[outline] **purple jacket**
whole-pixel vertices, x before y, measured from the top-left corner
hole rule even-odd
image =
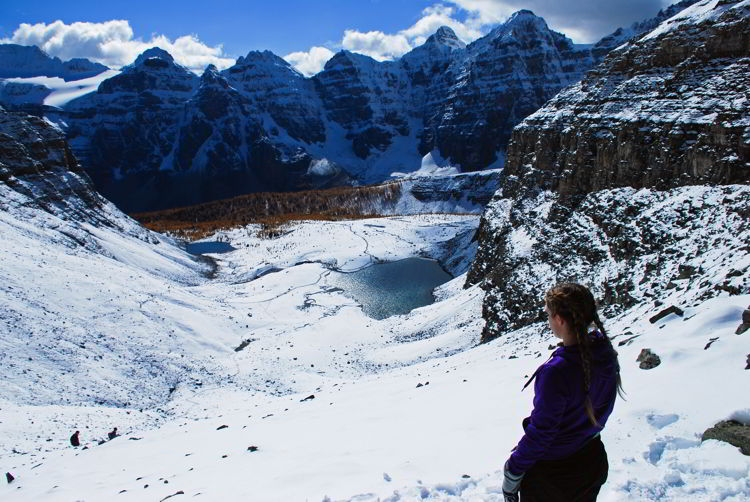
[[[525,433],[510,457],[508,467],[515,474],[525,473],[539,460],[557,460],[575,453],[591,438],[602,430],[590,422],[584,406],[585,399],[583,369],[578,345],[557,348],[549,361],[540,366],[536,373],[534,407],[530,417],[524,421]],[[591,348],[592,357],[591,368],[591,386],[589,394],[597,421],[603,427],[612,412],[617,393],[616,385],[619,369],[615,353],[603,335],[595,333]]]

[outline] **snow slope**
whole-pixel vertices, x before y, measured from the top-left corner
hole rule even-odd
[[[278,240],[258,240],[253,226],[216,236],[238,250],[214,257],[220,266],[213,280],[204,279],[183,253],[163,238],[156,244],[100,229],[91,235],[112,257],[70,248],[54,239],[51,229],[40,231],[20,222],[22,214],[3,213],[3,264],[3,305],[18,310],[18,320],[7,323],[16,342],[3,346],[3,391],[0,466],[18,479],[0,487],[2,500],[159,500],[175,494],[207,500],[501,500],[502,464],[521,433],[520,421],[530,410],[532,393],[519,391],[527,376],[543,361],[554,338],[538,323],[479,346],[482,293],[477,287],[463,290],[464,275],[438,289],[439,302],[405,315],[378,321],[367,318],[353,301],[326,283],[330,268],[351,271],[377,261],[438,254],[439,244],[477,226],[477,216],[413,216],[342,222],[309,222],[289,226]],[[711,298],[652,326],[647,320],[649,305],[640,305],[606,322],[617,344],[626,330],[641,336],[619,348],[627,401],[619,401],[604,435],[612,468],[600,500],[746,500],[750,495],[750,460],[733,447],[713,441],[699,442],[700,433],[718,420],[749,409],[743,356],[750,351],[750,337],[733,335],[750,295]],[[23,342],[30,328],[37,339],[58,340],[57,361],[45,361],[38,349]],[[634,359],[645,346],[660,355],[663,364],[649,372],[639,369]],[[163,381],[161,362],[180,360],[186,370],[173,381]],[[128,406],[121,400],[95,405],[96,398],[130,385]],[[74,369],[79,360],[91,370],[74,378],[54,375],[53,369]],[[95,440],[116,425],[125,436],[97,447]],[[87,450],[69,448],[66,437],[80,427]],[[104,390],[120,366],[135,373]],[[55,266],[55,274],[26,282],[44,267]],[[86,363],[86,354],[103,356],[96,365]],[[24,386],[35,389],[35,395],[22,393]]]
[[[96,91],[101,82],[119,74],[119,70],[105,70],[97,75],[77,80],[67,81],[59,77],[46,77],[42,76],[21,78],[8,78],[0,81],[0,87],[3,93],[3,102],[14,104],[42,104],[55,107],[62,107],[74,99]],[[39,87],[46,91],[43,95],[36,96],[29,93],[38,92]],[[10,89],[14,89],[16,94],[10,97]],[[28,89],[28,93],[21,93],[18,89]]]

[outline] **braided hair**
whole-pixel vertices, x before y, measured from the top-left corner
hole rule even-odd
[[[592,335],[588,329],[593,323],[607,342],[616,360],[617,354],[607,335],[602,322],[598,315],[595,300],[590,290],[582,285],[574,283],[563,283],[552,288],[545,294],[545,302],[550,313],[562,317],[575,335],[580,351],[583,370],[583,385],[585,393],[585,400],[584,404],[586,413],[593,425],[601,427],[595,416],[589,393],[591,385],[591,364],[592,358],[591,349]],[[622,397],[623,393],[618,364],[617,377],[617,386],[618,394]]]

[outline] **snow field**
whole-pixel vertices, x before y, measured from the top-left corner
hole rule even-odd
[[[230,242],[238,251],[214,256],[220,268],[212,281],[200,275],[205,269],[163,238],[158,245],[106,230],[86,229],[100,252],[62,247],[52,229],[26,236],[18,223],[4,220],[3,262],[15,265],[4,269],[3,304],[20,312],[40,339],[55,327],[54,336],[95,349],[104,342],[86,337],[86,331],[115,331],[107,349],[121,357],[93,361],[85,374],[77,369],[82,354],[48,350],[61,360],[32,360],[27,370],[43,375],[38,379],[1,365],[6,383],[12,374],[16,388],[4,387],[1,407],[2,467],[16,476],[16,482],[0,487],[2,500],[159,500],[178,492],[205,500],[501,500],[502,464],[522,434],[520,420],[530,412],[533,391],[519,392],[526,379],[545,358],[556,341],[543,325],[530,326],[478,347],[483,293],[477,286],[464,291],[462,275],[438,289],[439,302],[380,322],[366,317],[354,302],[325,282],[332,266],[349,272],[378,261],[438,253],[438,244],[478,225],[478,217],[425,215],[344,222],[307,222],[291,225],[279,239],[259,240],[251,226],[214,236]],[[610,477],[599,499],[607,501],[746,500],[750,495],[750,461],[732,446],[712,441],[700,443],[700,433],[723,418],[748,415],[744,354],[750,353],[750,337],[733,335],[750,295],[709,299],[651,326],[647,320],[656,308],[644,304],[606,322],[611,335],[639,334],[629,345],[618,346],[625,336],[615,336],[628,400],[618,402],[603,436],[610,458]],[[96,405],[97,391],[69,405],[59,398],[90,378],[130,397],[137,388],[144,409]],[[34,350],[21,342],[22,331],[10,325],[12,338],[3,348],[4,360],[19,361]],[[169,391],[164,380],[147,372],[170,358],[185,360]],[[649,371],[639,369],[635,359],[646,346],[661,357],[661,365]],[[117,425],[125,436],[97,447],[93,441]],[[45,265],[56,272],[33,286],[23,280]],[[69,448],[66,438],[79,427],[87,450]],[[77,371],[68,382],[52,375],[61,366]],[[55,322],[39,314],[39,305],[54,312]],[[31,397],[19,389],[46,390]],[[94,302],[87,298],[108,298],[110,302]]]

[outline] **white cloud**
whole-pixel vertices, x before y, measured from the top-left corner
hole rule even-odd
[[[379,31],[362,32],[349,29],[345,31],[338,48],[369,56],[379,61],[396,59],[423,43],[442,26],[448,26],[453,29],[457,36],[466,43],[473,41],[483,35],[482,26],[482,21],[477,14],[469,13],[465,21],[460,21],[455,17],[458,8],[439,3],[423,9],[421,18],[411,26],[394,34],[390,34]],[[319,47],[314,47],[307,52],[296,52],[285,56],[286,60],[305,75],[309,76],[322,71],[325,63],[331,56],[323,57],[322,52],[315,53],[315,49],[324,49]]]
[[[283,58],[304,75],[308,77],[313,75],[321,71],[326,63],[334,54],[334,52],[324,47],[313,46],[308,52],[296,52],[288,54]]]
[[[50,24],[40,23],[34,25],[22,23],[10,38],[0,40],[3,43],[14,43],[24,45],[37,45],[51,56],[56,56],[63,60],[75,57],[82,57],[116,68],[132,63],[138,55],[147,49],[157,46],[169,52],[179,64],[199,73],[209,64],[214,64],[220,69],[228,67],[234,63],[234,59],[225,56],[221,45],[210,47],[200,41],[197,35],[186,35],[173,40],[163,35],[154,35],[148,40],[134,38],[134,33],[127,20],[114,20],[100,23],[76,22],[68,25],[59,20]]]
[[[346,30],[338,47],[369,56],[379,61],[395,59],[423,43],[441,26],[449,26],[463,42],[469,43],[483,36],[495,26],[506,21],[510,15],[521,9],[532,9],[535,14],[544,18],[552,29],[562,32],[578,43],[592,43],[621,26],[628,26],[634,22],[643,20],[655,15],[659,9],[671,3],[672,0],[571,0],[564,2],[556,0],[442,0],[423,10],[420,19],[411,26],[392,34],[380,31],[360,32],[356,30]],[[312,75],[321,71],[329,57],[315,56],[313,50],[291,54],[285,58],[305,75]]]
[[[379,61],[391,59],[398,57],[407,52],[412,48],[406,36],[402,34],[389,35],[379,31],[372,31],[364,33],[354,30],[346,30],[342,42],[342,48],[348,50],[369,56]]]
[[[399,32],[408,38],[412,44],[412,48],[424,43],[428,37],[436,32],[439,27],[446,26],[452,28],[458,37],[465,42],[470,42],[478,38],[483,35],[480,24],[475,17],[469,17],[466,21],[462,22],[455,19],[456,9],[442,4],[437,4],[423,10],[421,18],[412,26]]]
[[[465,11],[483,26],[501,23],[512,13],[521,9],[530,9],[537,15],[544,18],[552,29],[562,32],[578,43],[586,43],[595,42],[619,27],[626,27],[635,22],[647,19],[655,15],[659,9],[673,2],[666,0],[573,0],[562,2],[558,0],[443,0]]]

